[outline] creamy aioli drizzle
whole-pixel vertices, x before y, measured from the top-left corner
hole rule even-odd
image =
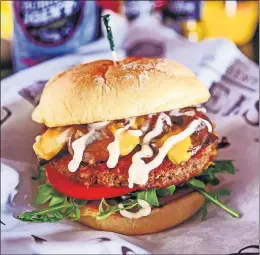
[[[157,114],[155,113],[151,114],[148,114],[148,118],[151,118],[155,115]]]
[[[203,113],[206,113],[206,109],[203,107],[197,107],[196,110]]]
[[[169,114],[170,116],[174,116],[178,117],[179,116],[194,116],[195,114],[195,110],[188,111],[184,112],[180,112],[180,110],[178,109],[174,110],[172,110]],[[212,131],[212,126],[207,120],[201,119],[207,127],[209,132],[211,133]],[[202,107],[196,107],[196,110],[200,112],[206,113],[206,109]]]
[[[200,118],[201,121],[207,126],[209,134],[210,133],[211,133],[213,129],[212,126],[209,121],[208,121],[204,119]]]
[[[73,131],[73,128],[69,128],[67,129],[61,133],[57,139],[59,143],[62,143],[68,141],[68,140],[71,135]]]
[[[129,184],[129,188],[132,188],[134,184],[143,185],[147,183],[149,175],[149,172],[157,167],[161,164],[163,160],[166,156],[168,152],[174,145],[183,140],[189,136],[197,130],[197,129],[201,124],[203,121],[207,126],[207,124],[204,119],[196,119],[191,122],[185,130],[176,135],[174,135],[168,138],[165,142],[161,148],[159,148],[159,152],[157,156],[150,162],[146,164],[141,158],[142,156],[141,154],[135,155],[133,157],[133,162],[130,167],[129,170],[129,178],[128,180]],[[211,129],[208,131],[212,130],[210,123],[209,123]],[[139,153],[138,151],[136,154]]]
[[[92,130],[99,130],[103,128],[108,125],[110,121],[105,121],[103,122],[99,122],[88,124],[88,127]]]
[[[109,157],[107,163],[107,167],[110,168],[114,168],[118,162],[119,157],[120,155],[119,140],[120,134],[128,129],[132,126],[135,121],[135,118],[130,118],[132,119],[127,119],[131,122],[129,124],[124,127],[117,130],[114,135],[115,137],[114,141],[109,144],[107,148],[107,149],[109,153]]]
[[[90,132],[76,140],[72,143],[72,148],[74,153],[73,158],[69,163],[68,166],[69,171],[71,172],[75,172],[78,168],[82,160],[83,154],[85,149],[88,145],[94,141],[99,137],[100,133],[94,130],[91,130]]]
[[[100,122],[88,124],[88,129],[90,132],[76,140],[72,143],[72,148],[74,153],[73,158],[68,164],[68,168],[70,172],[75,172],[78,168],[82,160],[83,155],[84,151],[88,145],[96,140],[100,135],[101,134],[97,131],[103,128],[109,124],[109,121],[103,121],[105,122]],[[62,133],[58,139],[61,142],[73,131],[71,127]]]
[[[121,215],[127,218],[132,219],[137,219],[142,217],[147,216],[151,213],[151,207],[147,201],[139,199],[137,201],[141,208],[138,212],[130,212],[126,210],[122,210],[119,211]],[[125,208],[124,207],[123,204],[118,204],[118,207],[121,209]]]
[[[167,124],[170,125],[172,124],[170,117],[164,113],[161,113],[158,117],[154,129],[147,133],[144,137],[141,151],[137,152],[133,157],[132,160],[133,162],[137,161],[141,158],[146,157],[152,157],[153,155],[153,151],[149,144],[150,144],[150,141],[155,137],[161,134],[163,130],[164,122],[165,120]]]
[[[177,116],[194,116],[195,114],[195,110],[190,110],[185,112],[181,112],[180,109],[176,109],[169,112],[171,113],[168,115],[173,116],[179,117]],[[206,109],[203,107],[196,107],[196,111],[203,112],[201,113],[206,113]]]
[[[195,115],[195,111],[193,110],[188,111],[184,112],[180,112],[180,110],[178,109],[174,110],[172,110],[169,115],[172,116],[177,116],[175,117],[184,116],[193,116]]]
[[[149,132],[144,136],[141,151],[135,153],[132,159],[132,164],[129,169],[129,187],[132,188],[134,183],[139,184],[145,184],[148,179],[149,172],[161,164],[163,159],[173,145],[182,140],[197,130],[202,123],[207,126],[209,132],[212,132],[212,126],[207,120],[201,119],[193,121],[188,127],[187,129],[180,133],[167,139],[163,146],[159,150],[159,154],[149,164],[145,164],[142,158],[147,157],[153,157],[153,151],[149,144],[153,138],[161,134],[163,130],[164,122],[171,126],[172,123],[170,117],[164,113],[160,113],[156,122],[154,129]],[[84,151],[87,146],[98,138],[100,133],[96,131],[101,129],[108,125],[110,121],[103,121],[105,122],[100,122],[89,124],[88,125],[90,132],[72,143],[72,148],[74,152],[73,158],[69,163],[68,168],[70,172],[75,172],[81,163]],[[135,121],[135,118],[129,118],[130,123],[124,127],[119,129],[115,133],[115,140],[109,144],[107,148],[109,153],[109,158],[106,165],[110,168],[114,168],[118,162],[120,154],[119,139],[120,134],[130,128]],[[128,130],[127,132],[133,136],[142,136],[143,132],[147,131],[150,125],[149,120],[144,127],[141,127],[141,130]],[[169,116],[181,116],[183,115],[192,116],[196,113],[193,111],[181,112],[177,109],[170,112]],[[68,128],[58,137],[58,141],[62,143],[68,138],[73,130],[72,128]],[[196,107],[197,110],[205,113],[206,109],[202,107]],[[195,122],[198,124],[192,132],[192,128]],[[180,141],[178,137],[183,137],[183,133],[186,136],[182,139]],[[168,150],[167,145],[168,143],[172,144]],[[149,114],[148,117],[151,118],[155,114]],[[138,168],[144,169],[138,173]],[[41,137],[36,137],[36,142]]]
[[[146,133],[148,130],[150,126],[150,121],[148,120],[146,120],[144,125],[140,128],[142,132]]]
[[[193,157],[202,147],[202,145],[200,145],[196,147],[193,147],[190,151],[190,152]]]
[[[138,136],[136,137],[142,136],[143,132],[140,130],[128,130],[127,133],[128,133],[132,136]]]

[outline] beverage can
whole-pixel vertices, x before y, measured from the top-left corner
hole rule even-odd
[[[12,49],[13,53],[13,58],[14,70],[18,71],[48,59],[75,51],[79,47],[96,39],[100,36],[100,10],[95,1],[83,1],[77,0],[65,1],[59,0],[57,1],[13,1],[14,32]]]
[[[153,0],[143,1],[137,0],[139,1],[133,0],[125,0],[124,3],[124,13],[128,20],[131,21],[141,16],[150,15],[152,14],[153,8],[154,3]]]

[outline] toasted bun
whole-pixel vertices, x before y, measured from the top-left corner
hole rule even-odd
[[[91,227],[99,230],[108,231],[119,233],[127,235],[140,235],[144,234],[155,233],[172,227],[181,223],[189,218],[197,212],[201,207],[205,201],[203,196],[197,192],[192,192],[181,197],[167,204],[160,208],[153,208],[150,215],[139,219],[132,219],[126,218],[122,216],[118,213],[112,215],[102,220],[96,220],[94,217],[86,215],[92,214],[92,215],[98,212],[97,205],[94,207],[87,205],[81,208],[81,216],[78,221],[83,224],[87,225]],[[207,186],[207,191],[209,188]]]
[[[116,67],[111,60],[102,60],[76,66],[64,72],[57,75],[50,80],[45,87],[39,104],[36,108],[32,115],[33,120],[51,127],[90,123],[102,121],[119,119],[176,109],[199,104],[206,102],[210,96],[208,89],[204,87],[191,71],[177,62],[172,60],[156,58],[147,58],[131,57],[118,62]]]

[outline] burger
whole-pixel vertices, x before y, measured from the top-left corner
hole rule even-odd
[[[62,72],[49,80],[44,89],[39,103],[32,115],[32,119],[43,126],[41,134],[36,137],[33,147],[39,161],[39,174],[32,179],[42,179],[35,205],[44,204],[46,208],[31,212],[24,212],[17,217],[21,220],[31,222],[55,222],[66,218],[70,218],[96,229],[131,235],[154,233],[174,226],[188,219],[202,207],[205,216],[205,204],[211,202],[223,208],[233,216],[238,218],[239,214],[219,200],[219,195],[228,195],[226,190],[210,195],[208,186],[220,183],[215,173],[224,172],[234,174],[234,167],[230,161],[213,162],[213,157],[216,153],[218,140],[213,124],[207,116],[206,111],[201,105],[210,98],[210,93],[189,69],[173,60],[153,58],[130,57],[115,63],[109,60],[102,60],[79,65]]]

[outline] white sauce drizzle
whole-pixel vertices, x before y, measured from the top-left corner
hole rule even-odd
[[[89,133],[83,136],[76,140],[72,143],[72,148],[74,153],[73,158],[69,163],[68,166],[69,171],[71,172],[75,172],[78,168],[82,160],[83,154],[86,147],[91,143],[97,139],[100,135],[100,133],[94,130],[91,130]]]
[[[102,122],[99,122],[88,124],[88,126],[90,129],[91,130],[99,130],[103,128],[108,125],[110,121],[106,121]]]
[[[150,121],[148,120],[146,120],[144,125],[140,128],[142,132],[146,133],[148,130],[150,126]]]
[[[73,128],[69,128],[67,129],[60,134],[57,139],[59,143],[62,143],[67,142],[73,131]]]
[[[190,152],[192,156],[196,155],[198,151],[202,148],[202,145],[199,145],[199,146],[191,148],[192,149],[188,152]]]
[[[142,145],[142,149],[133,156],[132,161],[133,162],[129,169],[129,187],[133,187],[133,183],[144,185],[148,179],[149,172],[161,164],[163,159],[167,154],[169,150],[173,145],[182,140],[197,130],[201,126],[206,125],[209,132],[212,132],[212,125],[208,121],[203,119],[195,120],[189,125],[187,129],[175,136],[168,138],[164,144],[159,150],[159,153],[154,160],[147,164],[146,165],[141,158],[153,156],[153,151],[149,144],[153,138],[161,134],[163,130],[164,122],[171,126],[171,118],[164,113],[160,113],[156,122],[154,129],[147,133],[144,137]],[[88,125],[90,132],[72,143],[72,148],[74,152],[73,158],[69,163],[68,168],[70,172],[75,172],[78,168],[82,160],[83,154],[86,147],[97,139],[100,135],[100,133],[96,131],[103,128],[109,124],[109,120],[108,121],[100,122],[89,124]],[[135,118],[130,118],[126,120],[131,122],[123,128],[118,129],[115,133],[115,140],[109,144],[107,148],[109,153],[109,158],[106,165],[110,168],[114,168],[118,162],[120,154],[119,139],[120,134],[130,128],[135,121]],[[149,121],[147,121],[146,125],[141,128],[141,130],[128,130],[127,132],[133,136],[142,136],[143,132],[147,131],[150,125]],[[58,141],[62,143],[68,138],[73,130],[72,128],[68,128],[58,137]],[[169,115],[172,116],[183,116],[181,115],[193,116],[195,111],[181,112],[178,110],[172,110]],[[197,110],[205,113],[206,109],[202,107],[198,107]],[[194,124],[196,120],[196,130],[191,131]],[[167,144],[169,144],[169,140],[172,144],[168,150]],[[178,137],[182,137],[184,133],[185,137],[179,141]],[[149,114],[148,117],[150,118],[155,114]],[[39,140],[40,136],[37,136],[35,140]],[[194,150],[193,155],[197,153]]]
[[[187,112],[181,112],[180,109],[176,109],[169,112],[171,113],[168,115],[173,116],[179,117],[177,116],[194,116],[195,114],[195,110],[185,111]],[[203,107],[198,106],[197,108],[196,106],[196,111],[204,113],[206,113],[206,109]]]
[[[137,201],[141,208],[138,212],[130,212],[126,210],[122,210],[119,211],[121,215],[127,218],[132,219],[137,219],[142,217],[147,216],[151,213],[151,207],[147,201],[139,199]],[[118,207],[121,209],[125,208],[124,207],[123,204],[118,204]]]
[[[165,120],[167,124],[170,125],[172,124],[170,117],[164,113],[161,113],[158,117],[154,129],[147,133],[144,137],[141,151],[137,152],[133,157],[132,160],[133,162],[137,161],[141,158],[146,157],[152,157],[153,155],[153,151],[149,144],[153,138],[161,134],[163,130],[164,122]]]
[[[203,107],[197,107],[196,110],[203,113],[206,113],[206,109]]]
[[[178,109],[174,110],[172,110],[169,115],[172,116],[177,116],[175,117],[184,116],[193,116],[195,115],[195,111],[193,110],[188,111],[184,112],[180,112],[180,110]]]
[[[209,121],[206,120],[201,118],[200,120],[207,126],[209,134],[210,133],[214,130],[213,129],[212,126]]]
[[[136,137],[142,136],[143,132],[140,130],[128,130],[127,133],[128,133],[132,136],[138,136]]]
[[[149,144],[152,139],[157,136],[161,134],[163,130],[164,121],[169,125],[173,124],[172,123],[170,117],[164,113],[160,113],[156,122],[154,129],[147,133],[144,138],[143,140],[144,144]]]
[[[150,115],[149,113],[148,118],[151,118],[155,115],[157,114],[155,113],[151,114]]]
[[[107,167],[110,168],[114,168],[118,162],[119,157],[120,155],[119,138],[120,134],[128,129],[132,126],[135,121],[135,118],[129,118],[130,123],[124,127],[117,130],[114,135],[115,137],[114,141],[112,142],[108,145],[107,149],[109,153],[109,157],[107,163]]]
[[[146,164],[141,158],[142,157],[141,153],[137,152],[137,157],[135,154],[133,157],[133,162],[130,167],[129,170],[129,178],[128,180],[129,184],[129,188],[133,188],[134,184],[143,185],[147,183],[149,175],[149,172],[157,167],[161,164],[163,160],[166,156],[168,152],[174,145],[183,140],[189,136],[197,130],[197,129],[201,124],[203,122],[206,124],[209,129],[209,132],[211,132],[212,128],[209,122],[206,121],[202,119],[197,119],[192,121],[186,129],[178,134],[172,136],[167,139],[161,148],[159,148],[159,152],[157,156],[150,162]],[[209,124],[210,126],[207,125]]]

